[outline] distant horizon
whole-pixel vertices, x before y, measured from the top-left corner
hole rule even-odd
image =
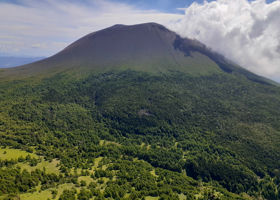
[[[35,57],[13,56],[1,56],[0,54],[0,69],[3,68],[10,68],[20,66],[26,64],[27,64],[41,60],[47,58],[45,57]]]

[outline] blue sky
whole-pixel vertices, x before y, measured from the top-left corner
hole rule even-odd
[[[175,13],[182,12],[177,9],[178,8],[188,7],[188,6],[195,1],[191,0],[185,0],[187,1],[181,0],[141,0],[137,1],[133,0],[112,0],[118,2],[122,2],[144,9],[153,9],[165,12],[171,12]],[[196,0],[195,2],[201,3],[204,1],[202,0]]]
[[[280,0],[210,0],[206,1],[198,0],[95,0],[0,0],[0,55],[37,57],[53,55],[84,35],[116,24],[133,24],[149,22],[156,22],[164,25],[182,36],[196,39],[204,43],[209,47],[248,69],[258,74],[280,80]]]
[[[182,8],[187,7],[193,3],[194,2],[201,3],[205,0],[110,0],[113,2],[119,2],[124,3],[130,5],[132,5],[141,9],[152,9],[164,12],[169,12],[174,13],[183,12],[176,9],[178,8]],[[0,2],[12,3],[17,4],[22,4],[22,0],[0,0]],[[87,4],[88,0],[68,0],[74,2],[79,2],[82,4]],[[267,3],[270,3],[276,1],[274,0],[266,0]],[[208,2],[215,1],[213,0],[208,0]],[[249,0],[252,1],[254,0]]]
[[[132,5],[136,6],[143,9],[153,9],[165,12],[171,12],[176,13],[181,12],[183,11],[180,11],[176,8],[182,8],[187,7],[193,3],[193,2],[202,3],[203,3],[204,0],[114,0],[112,1],[119,2],[123,2]],[[265,2],[270,3],[276,0],[268,0]],[[208,2],[215,1],[213,0],[208,0]],[[249,0],[251,1],[253,0]]]
[[[152,8],[153,9],[157,9],[162,11],[175,12],[176,12],[176,8],[186,7],[190,5],[194,2],[201,3],[203,3],[204,0],[112,0],[116,2],[121,2],[134,5],[137,6],[148,9]],[[266,0],[267,3],[271,3],[272,2],[276,0]],[[215,1],[213,0],[208,0],[208,2]],[[249,1],[254,1],[252,0],[251,0]]]

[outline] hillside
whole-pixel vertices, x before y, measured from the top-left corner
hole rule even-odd
[[[0,71],[0,141],[1,145],[0,156],[0,199],[98,199],[280,199],[279,185],[280,181],[279,164],[280,156],[280,88],[271,81],[256,75],[229,61],[222,56],[212,51],[198,41],[182,38],[175,33],[158,24],[149,23],[131,26],[117,25],[90,34],[75,42],[54,56],[35,63]]]

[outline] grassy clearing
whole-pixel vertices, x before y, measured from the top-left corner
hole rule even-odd
[[[79,178],[78,176],[78,180],[79,184],[81,181],[85,181],[88,186],[93,180],[90,176],[80,176]]]
[[[33,166],[33,167],[26,163],[18,163],[17,166],[18,166],[22,169],[25,169],[30,172],[35,170],[36,169],[44,170],[45,167],[46,172],[49,173],[54,173],[58,175],[59,173],[59,168],[58,166],[59,162],[60,161],[55,159],[50,162],[48,161],[44,161],[44,160],[36,165],[37,166]]]
[[[146,198],[145,196],[145,200],[158,200],[160,198],[158,197],[147,196]]]
[[[60,185],[56,188],[52,188],[42,191],[41,192],[37,191],[33,193],[29,193],[21,194],[20,197],[21,200],[43,200],[52,199],[52,190],[57,190],[57,192],[58,192],[56,197],[55,200],[58,200],[60,195],[62,194],[63,190],[67,189],[71,189],[71,188],[75,187],[74,184],[70,183],[68,184],[64,184]]]
[[[155,176],[153,177],[158,177],[158,175],[156,175],[155,170],[154,168],[150,173],[151,173],[151,175]]]
[[[27,193],[20,195],[20,199],[23,200],[40,200],[38,199],[43,200],[52,199],[52,195],[50,190],[46,190],[44,191],[40,191],[42,192],[37,191],[33,193]]]
[[[94,160],[94,164],[93,169],[97,169],[100,161],[104,158],[103,157],[99,157]]]
[[[38,156],[37,155],[33,153],[29,153],[25,151],[18,149],[2,148],[0,150],[0,159],[4,160],[8,160],[17,159],[20,157],[24,157],[24,158],[29,155],[33,158],[38,158]]]
[[[187,199],[186,195],[185,195],[182,193],[178,195],[180,200],[186,200]]]

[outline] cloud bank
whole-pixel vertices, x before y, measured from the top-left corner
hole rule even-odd
[[[246,0],[219,0],[210,2],[206,1],[202,4],[193,3],[190,7],[186,8],[184,17],[176,23],[170,26],[183,36],[194,38],[204,43],[211,48],[244,67],[260,75],[266,76],[274,79],[280,81],[280,1],[278,0],[269,4],[264,0],[258,0],[250,2]]]

